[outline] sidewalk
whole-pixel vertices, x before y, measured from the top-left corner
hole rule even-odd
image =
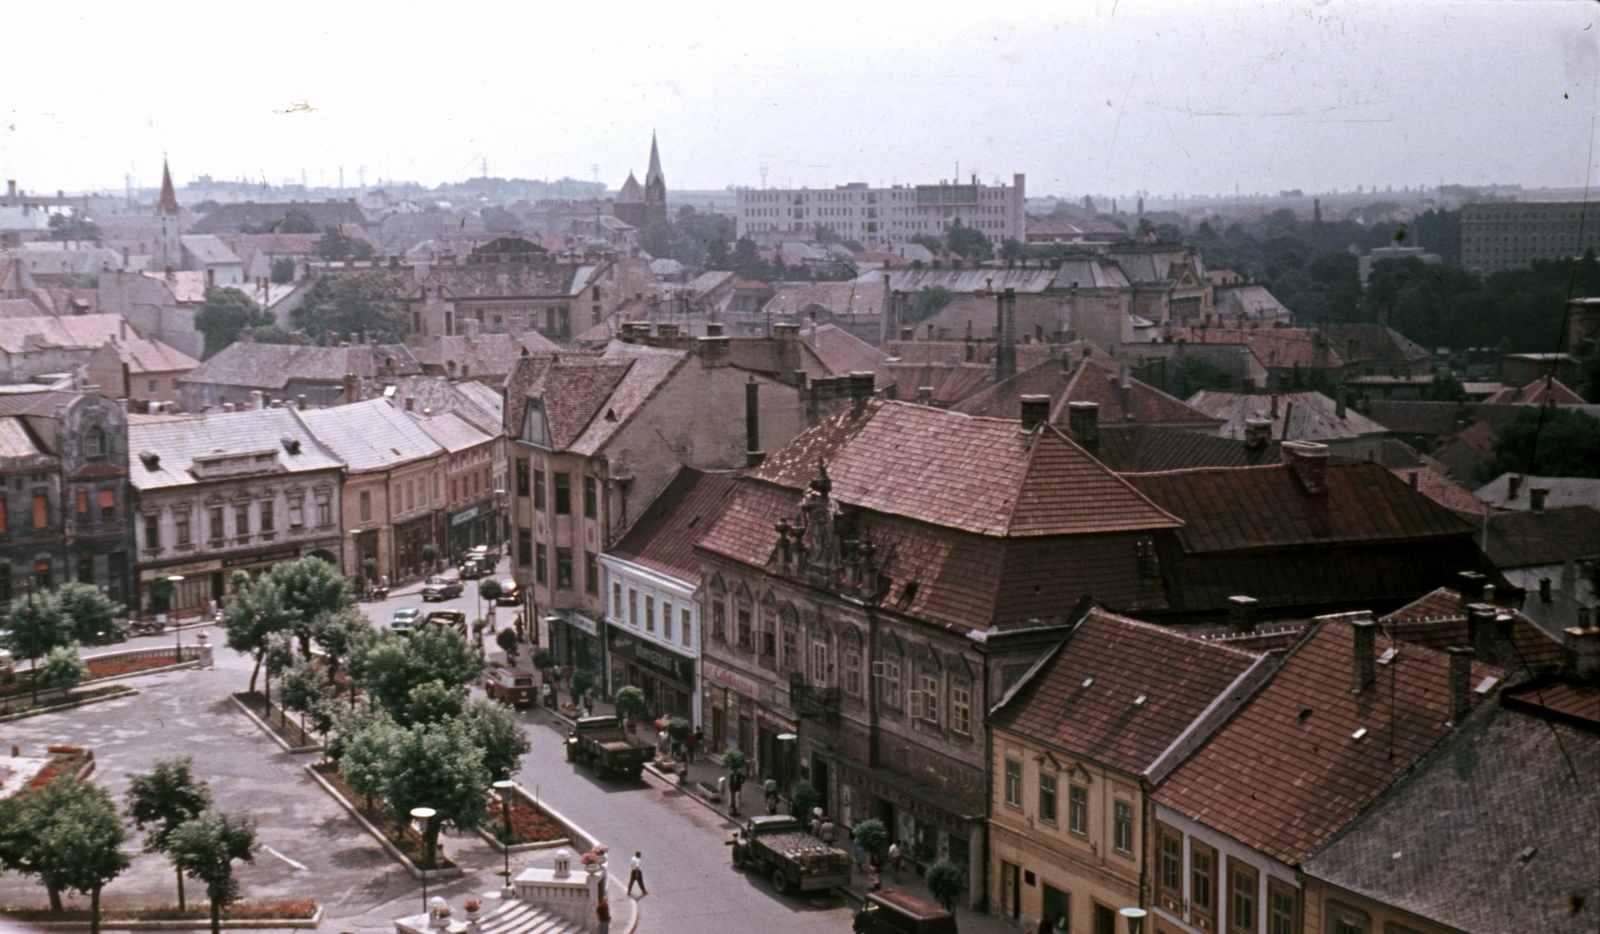
[[[720,780],[727,777],[719,758],[701,754],[687,769],[687,782],[680,785],[677,773],[662,770],[653,762],[645,766],[648,772],[686,793],[701,804],[729,821],[738,821],[738,817],[730,816],[728,802],[711,800]],[[958,929],[965,934],[1017,934],[1020,928],[1007,920],[985,913],[972,911],[959,905],[955,907]],[[882,887],[906,892],[927,902],[936,902],[917,872],[909,867],[896,880],[893,873],[885,871],[882,876]],[[759,781],[747,780],[740,796],[740,815],[745,816],[766,813]],[[839,893],[858,905],[864,903],[869,887],[868,875],[857,865],[852,867],[852,883]],[[540,708],[545,714],[553,714],[557,724],[570,725],[574,718],[571,711]],[[635,728],[640,738],[655,744],[657,732],[648,721]],[[615,716],[615,706],[602,700],[595,703],[593,716]],[[854,854],[854,845],[846,828],[840,827],[839,848]]]

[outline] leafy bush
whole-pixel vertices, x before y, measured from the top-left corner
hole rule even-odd
[[[943,903],[948,911],[952,908],[953,899],[959,895],[966,885],[965,873],[949,859],[941,859],[927,870],[925,880],[930,892]]]
[[[749,763],[749,755],[741,749],[734,747],[723,753],[723,766],[731,773],[741,773]]]
[[[853,830],[853,836],[856,843],[870,853],[881,854],[887,850],[889,843],[889,833],[883,822],[875,818],[870,818],[857,823]]]
[[[810,815],[815,808],[822,804],[822,795],[815,787],[808,782],[802,781],[794,785],[791,792],[791,803],[790,810],[793,815],[803,817]]]

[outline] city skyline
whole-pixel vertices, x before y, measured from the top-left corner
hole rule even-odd
[[[52,47],[26,46],[0,138],[0,167],[26,189],[115,189],[155,185],[165,151],[180,185],[198,175],[332,186],[382,178],[436,184],[488,173],[500,177],[599,180],[614,190],[629,171],[643,173],[652,129],[659,134],[670,189],[931,182],[976,173],[983,181],[1027,172],[1031,194],[1132,191],[1209,196],[1299,188],[1312,192],[1458,183],[1582,188],[1593,151],[1597,59],[1591,6],[1559,3],[1324,4],[1301,9],[1231,2],[1192,10],[1170,4],[1121,2],[1061,12],[1034,5],[1004,7],[985,22],[835,8],[798,23],[734,20],[709,7],[670,19],[622,17],[592,40],[579,13],[494,11],[495,36],[529,38],[496,51],[477,28],[490,13],[423,7],[374,21],[337,11],[291,8],[270,22],[248,24],[176,10],[153,16],[113,10],[74,24],[76,74],[61,78]],[[240,69],[226,82],[196,81],[198,63],[228,46],[266,50],[263,67]],[[57,14],[33,8],[16,21],[23,34],[60,34]],[[109,90],[140,87],[136,100]]]

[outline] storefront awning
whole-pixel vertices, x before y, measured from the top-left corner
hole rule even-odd
[[[963,802],[899,773],[841,756],[835,756],[835,762],[841,770],[841,780],[858,786],[870,793],[889,800],[897,806],[938,823],[946,824],[948,829],[962,831],[961,822],[981,821],[986,818],[982,807]]]

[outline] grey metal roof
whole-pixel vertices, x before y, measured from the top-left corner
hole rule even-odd
[[[152,422],[130,422],[128,428],[130,481],[139,490],[152,490],[198,483],[189,471],[195,460],[214,455],[255,453],[274,449],[285,474],[340,468],[342,463],[312,436],[289,409],[264,409],[229,413],[217,413]],[[154,469],[148,466],[144,457],[147,452],[160,457]],[[290,447],[297,447],[298,453],[291,453]]]
[[[311,433],[352,471],[381,470],[441,453],[443,449],[405,413],[395,409],[388,400],[380,398],[353,404],[295,413]]]

